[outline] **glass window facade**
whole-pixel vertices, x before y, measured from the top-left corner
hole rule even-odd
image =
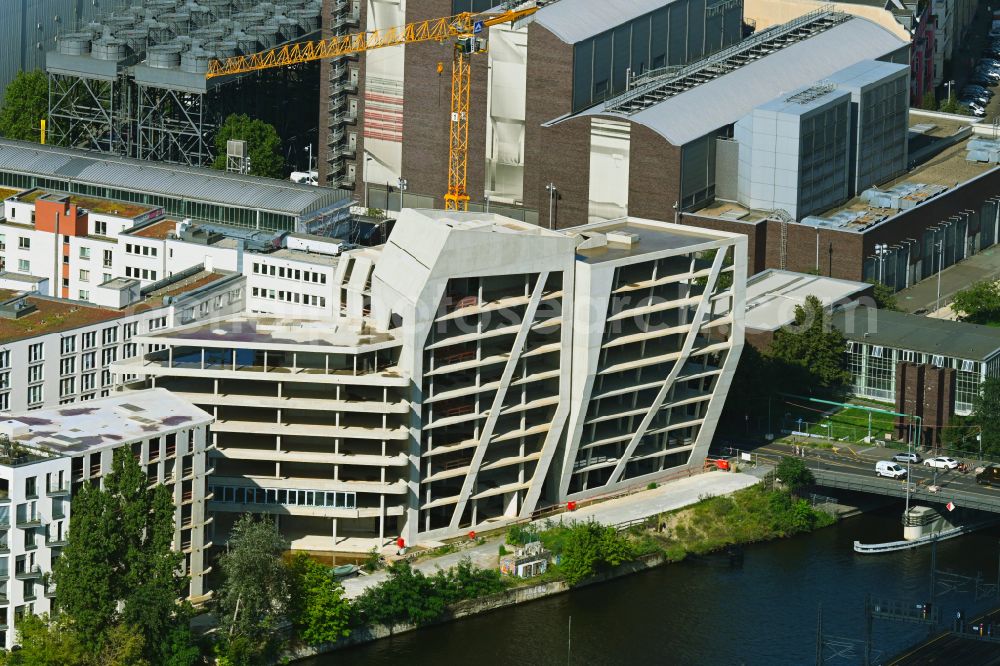
[[[266,230],[283,231],[296,231],[296,216],[259,210],[252,207],[239,207],[207,202],[202,202],[136,191],[100,186],[77,182],[70,182],[0,171],[0,186],[18,189],[29,189],[35,187],[99,198],[135,203],[163,208],[167,214],[203,222],[212,222],[247,228],[257,228],[259,219],[259,228]]]
[[[678,0],[668,5],[578,43],[574,45],[573,111],[577,112],[626,91],[626,77],[669,66],[684,65],[739,41],[742,28],[742,2],[702,0]],[[456,1],[455,6],[470,4]]]

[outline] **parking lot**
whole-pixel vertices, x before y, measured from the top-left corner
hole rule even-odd
[[[982,3],[978,7],[976,17],[952,60],[951,79],[955,81],[952,93],[955,99],[959,99],[964,86],[975,77],[977,67],[985,51],[993,44],[996,53],[991,57],[1000,62],[1000,37],[991,38],[989,34],[993,19],[989,7]],[[1000,95],[995,95],[986,103],[983,121],[989,123],[1000,117]],[[1000,92],[1000,80],[988,86],[994,93]],[[947,95],[947,90],[939,91],[939,99],[945,99]],[[1000,77],[1000,66],[996,70]]]

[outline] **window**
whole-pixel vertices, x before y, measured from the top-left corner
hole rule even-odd
[[[167,323],[167,319],[165,316],[157,318],[149,320],[149,330],[151,331],[166,327]]]
[[[95,220],[94,227],[94,231],[95,235],[107,236],[107,222]]]
[[[18,237],[18,245],[19,249],[23,249],[26,250],[30,249],[31,245],[30,238],[26,237]]]
[[[136,343],[127,343],[123,345],[123,354],[122,358],[126,359],[135,357],[137,353],[137,347]]]
[[[81,390],[85,391],[89,390],[93,390],[95,387],[95,373],[88,373],[81,376]]]
[[[0,234],[0,250],[4,250],[6,249],[5,236],[4,234]]]
[[[111,383],[111,374],[109,370],[105,369],[102,373],[101,377],[102,387],[108,387]],[[106,392],[102,392],[103,397],[109,394]]]
[[[973,361],[967,360],[963,360],[961,370],[965,372],[975,372],[974,368],[975,364]]]
[[[932,360],[932,364],[936,367],[944,367],[944,359],[942,355],[933,355]]]
[[[89,291],[87,290],[81,290],[83,289],[79,290],[79,300],[84,301],[88,301],[90,300],[89,295]]]
[[[118,332],[117,327],[109,327],[102,330],[102,343],[105,345],[117,343],[118,336]]]
[[[90,352],[82,355],[82,369],[86,371],[96,368],[96,352]]]
[[[103,273],[102,276],[102,284],[111,281],[112,277],[112,273]]]
[[[43,360],[44,354],[44,350],[43,343],[30,344],[28,351],[28,359],[29,363]]]
[[[79,282],[89,282],[90,273],[89,270],[80,269],[79,274]]]
[[[4,350],[0,352],[0,367],[5,368],[10,368],[10,350]]]
[[[10,372],[4,372],[0,374],[0,389],[10,389]]]
[[[71,377],[60,380],[60,397],[64,397],[75,393],[75,378]]]
[[[905,362],[915,362],[916,358],[915,352],[911,350],[904,350],[902,353],[902,360]]]
[[[105,249],[103,252],[103,267],[108,268],[112,268],[113,259],[113,255],[112,250]]]
[[[18,264],[18,272],[25,273],[30,273],[30,261],[23,259],[19,259]]]
[[[9,402],[9,393],[2,393],[0,396],[0,410],[4,411],[8,411],[10,409]]]
[[[27,401],[29,405],[33,405],[41,403],[43,400],[43,385],[28,386],[27,397]]]
[[[75,373],[75,357],[71,356],[66,358],[61,359],[60,364],[60,375],[63,376],[70,375]]]
[[[106,366],[113,362],[117,360],[117,348],[113,347],[106,348],[102,352],[102,365]]]
[[[871,356],[875,358],[883,358],[883,346],[873,346],[871,349]]]
[[[96,346],[96,331],[90,331],[82,334],[82,349],[90,349]]]
[[[81,246],[79,250],[79,258],[83,260],[90,260],[90,247]]]
[[[131,322],[123,324],[123,339],[128,340],[136,333],[137,329],[137,322]]]
[[[61,338],[61,353],[65,355],[66,354],[73,354],[76,350],[76,335],[69,335]]]
[[[30,365],[28,368],[28,382],[39,382],[43,380],[43,364],[38,364],[34,365]]]

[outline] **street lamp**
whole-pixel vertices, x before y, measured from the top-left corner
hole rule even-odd
[[[941,280],[941,276],[943,265],[943,241],[939,239],[936,243],[938,250],[938,260],[937,283],[937,292],[935,308],[935,312],[940,309]]]
[[[398,184],[400,192],[400,210],[404,209],[405,192],[407,188],[407,179],[400,177],[398,181]]]
[[[372,160],[372,156],[366,152],[364,162],[364,172],[362,176],[364,180],[364,206],[367,210],[369,206],[369,164]]]
[[[954,80],[950,80],[946,82],[946,83],[948,90],[948,101],[950,102],[952,98],[952,86],[953,86],[955,82]]]
[[[878,278],[879,282],[885,283],[884,276],[884,260],[889,252],[889,246],[884,243],[875,244],[875,254],[879,262],[879,274]]]
[[[485,214],[489,214],[490,195],[488,193],[484,195],[485,201]]]
[[[553,209],[555,197],[557,193],[557,189],[554,183],[550,182],[545,188],[549,195],[549,228],[554,230],[553,223]]]

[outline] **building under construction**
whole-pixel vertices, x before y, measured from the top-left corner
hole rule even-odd
[[[314,109],[318,101],[318,66],[314,63],[238,76],[209,79],[205,76],[211,60],[255,52],[317,35],[321,24],[321,0],[282,0],[280,4],[250,0],[136,0],[130,6],[120,7],[100,19],[59,37],[56,50],[47,54],[46,67],[49,77],[48,141],[55,144],[144,159],[194,165],[210,165],[215,157],[214,132],[229,113],[243,113],[274,125],[288,150],[300,151],[316,141],[315,113],[291,114],[288,109]]]

